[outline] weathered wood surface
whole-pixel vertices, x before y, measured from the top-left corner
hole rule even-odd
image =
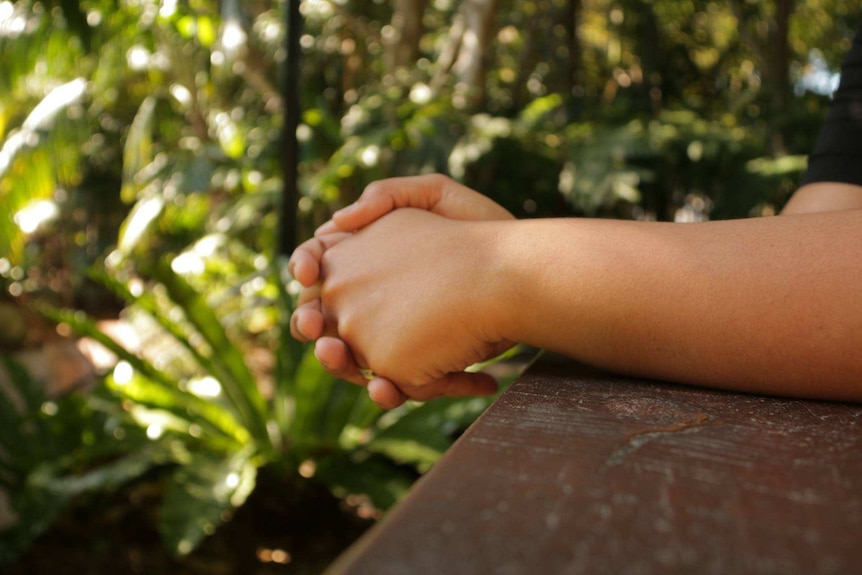
[[[396,509],[334,564],[328,574],[384,574],[725,573],[862,573],[862,406],[760,397],[633,380],[602,374],[557,358],[547,357],[539,361],[494,404]]]

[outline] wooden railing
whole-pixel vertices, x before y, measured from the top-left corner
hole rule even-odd
[[[398,575],[608,573],[778,573],[783,574],[862,573],[862,406],[737,394],[611,376],[553,356],[545,356],[504,393],[392,512],[331,567],[327,575],[355,574]]]

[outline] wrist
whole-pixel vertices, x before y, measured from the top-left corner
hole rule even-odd
[[[481,226],[482,235],[479,241],[482,265],[484,295],[493,331],[492,336],[502,340],[518,343],[534,344],[530,335],[533,330],[530,324],[540,296],[535,281],[535,260],[542,257],[542,253],[534,253],[535,247],[529,235],[540,230],[533,230],[535,222],[523,220],[484,222]]]
[[[564,353],[574,349],[588,352],[596,335],[597,319],[606,315],[606,311],[614,308],[613,294],[614,272],[611,268],[620,257],[620,247],[608,239],[616,236],[606,222],[583,219],[545,219],[495,223],[493,233],[493,255],[489,269],[491,296],[498,311],[496,319],[500,335],[507,340]]]

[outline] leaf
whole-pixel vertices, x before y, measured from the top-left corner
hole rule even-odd
[[[344,498],[351,494],[365,494],[378,509],[385,510],[391,507],[406,495],[415,479],[414,475],[382,458],[372,457],[361,459],[356,456],[346,456],[342,454],[319,460],[315,477],[325,482],[337,497]]]
[[[22,124],[21,129],[24,134],[48,129],[61,112],[81,99],[85,94],[87,87],[87,81],[81,77],[53,88],[29,114]],[[25,138],[23,143],[28,143],[29,139]]]
[[[290,435],[296,443],[308,449],[318,445],[322,440],[322,431],[321,422],[327,402],[327,398],[336,380],[324,370],[310,348],[305,354],[296,372],[294,380],[294,393],[295,409],[290,426]]]
[[[223,520],[225,513],[242,505],[255,486],[257,469],[250,458],[251,450],[245,449],[226,459],[217,459],[206,453],[197,454],[191,462],[177,469],[169,480],[160,513],[159,528],[162,539],[169,549],[179,555],[185,555],[194,550],[204,537],[213,533]]]
[[[69,498],[88,492],[114,489],[142,475],[153,466],[154,457],[150,450],[142,449],[111,463],[97,467],[92,471],[86,473],[73,475],[64,473],[62,469],[50,461],[36,468],[29,477],[28,485],[30,489],[43,490],[57,496]]]
[[[248,432],[224,406],[189,393],[166,388],[134,373],[129,380],[120,385],[112,377],[107,380],[108,387],[118,398],[135,402],[130,411],[134,414],[138,407],[164,412],[184,422],[181,431],[187,433],[193,425],[200,427],[201,436],[211,448],[221,450],[234,450],[248,443],[251,439]]]
[[[301,362],[295,372],[289,389],[292,393],[292,407],[288,430],[288,434],[296,444],[296,449],[307,451],[301,457],[311,456],[311,452],[321,449],[352,449],[357,443],[356,437],[381,416],[382,410],[371,401],[364,388],[333,377],[322,368],[311,347],[307,347]]]
[[[142,199],[134,205],[128,217],[123,222],[118,233],[118,251],[126,256],[131,253],[150,226],[162,212],[165,206],[163,198],[159,196],[154,196]]]
[[[39,397],[41,389],[35,384],[21,366],[7,357],[2,356],[2,370],[0,370],[0,462],[4,461],[9,462],[14,460],[16,455],[27,448],[21,430],[26,413],[34,411],[32,403],[36,403],[35,411],[44,396]]]
[[[83,312],[64,310],[44,306],[38,309],[42,315],[58,323],[67,325],[80,335],[92,338],[113,353],[120,359],[127,362],[137,371],[149,379],[169,389],[175,389],[177,382],[171,377],[157,369],[151,364],[128,350],[109,336],[100,330],[94,321],[86,316]]]
[[[191,393],[180,389],[179,382],[156,368],[149,362],[128,350],[100,330],[94,321],[81,312],[74,312],[43,307],[39,312],[56,322],[68,324],[76,333],[93,339],[115,354],[119,359],[128,363],[143,379],[135,378],[125,387],[118,385],[110,386],[114,391],[147,405],[168,410],[179,416],[187,419],[197,416],[196,422],[204,428],[244,444],[248,440],[245,432],[232,417],[217,406]]]
[[[0,566],[12,560],[25,550],[31,542],[48,528],[59,513],[64,509],[68,502],[68,498],[44,492],[26,491],[15,498],[15,513],[16,521],[13,526],[5,530],[0,530]]]
[[[108,417],[91,409],[90,396],[68,395],[53,402],[46,402],[41,387],[21,368],[7,358],[3,358],[0,377],[0,484],[7,491],[15,520],[12,526],[0,532],[0,564],[21,552],[30,542],[47,528],[71,497],[85,492],[112,489],[144,473],[155,461],[152,449],[133,450],[137,445],[134,436],[123,442],[105,432]]]
[[[130,127],[123,151],[123,170],[121,194],[121,199],[128,204],[137,199],[140,186],[136,180],[139,172],[153,160],[153,151],[152,130],[157,99],[153,96],[148,96],[141,104]]]
[[[361,429],[365,429],[372,425],[380,417],[383,412],[368,396],[365,392],[356,401],[351,412],[346,428],[350,426]]]
[[[198,423],[243,444],[250,440],[248,430],[241,426],[236,418],[237,414],[229,412],[225,407],[188,393],[179,394],[173,390],[165,390],[164,386],[157,384],[153,386],[149,380],[136,377],[122,385],[116,384],[112,386],[115,391],[128,398],[146,405],[166,409],[194,423]],[[179,344],[189,351],[198,363],[207,373],[214,374],[219,373],[211,359],[202,354],[191,342],[190,337],[181,326],[172,320],[160,310],[151,292],[145,292],[137,297],[122,283],[100,270],[91,270],[89,276],[109,289],[128,303],[136,306],[146,312]]]
[[[34,411],[39,409],[46,398],[44,387],[34,380],[20,364],[8,357],[4,356],[0,356],[0,360],[5,368],[16,391],[20,394],[24,409]]]
[[[212,46],[215,43],[217,34],[215,26],[211,18],[207,16],[199,16],[197,19],[196,26],[197,38],[201,45],[208,48]]]
[[[416,465],[420,472],[425,472],[439,459],[452,444],[452,435],[458,427],[445,419],[446,413],[453,400],[441,399],[425,403],[404,415],[393,424],[379,432],[365,447],[371,451],[387,456],[400,463],[408,463]]]
[[[33,540],[50,526],[54,519],[65,507],[72,497],[81,493],[103,491],[116,488],[142,475],[153,466],[151,452],[140,451],[81,475],[67,475],[67,470],[51,465],[49,461],[34,470],[28,478],[25,488],[15,491],[11,496],[17,521],[7,530],[0,531],[0,565],[13,558],[25,549]]]
[[[78,102],[84,96],[88,84],[84,79],[79,78],[55,87],[32,109],[19,129],[10,132],[0,148],[0,203],[4,207],[0,216],[0,253],[14,263],[20,263],[23,256],[25,235],[13,219],[17,212],[33,202],[49,198],[59,186],[68,185],[62,176],[68,158],[74,155],[76,164],[81,134],[72,134],[62,129],[64,116],[57,117],[68,107]]]
[[[476,420],[517,377],[518,373],[513,373],[498,381],[498,391],[495,395],[487,397],[457,398],[442,398],[426,402],[413,408],[390,424],[384,427],[364,446],[368,450],[385,455],[400,463],[414,464],[421,473],[426,472],[451,446],[455,438]],[[477,371],[503,359],[509,358],[524,351],[517,345],[496,358],[471,367],[469,371]],[[387,416],[381,419],[382,424],[386,423]]]
[[[215,371],[212,375],[219,381],[226,396],[235,410],[239,418],[262,448],[271,446],[267,425],[267,413],[266,406],[255,379],[248,367],[241,351],[226,335],[224,328],[205,298],[180,276],[172,271],[167,260],[163,259],[147,271],[165,287],[172,301],[182,309],[186,318],[203,337],[211,349],[212,367]]]
[[[289,334],[289,323],[291,314],[294,308],[293,301],[286,288],[289,278],[283,278],[282,270],[286,271],[286,262],[278,261],[274,266],[272,283],[276,286],[279,330],[278,343],[275,354],[276,365],[274,377],[273,415],[283,437],[288,434],[295,412],[296,380],[298,371],[304,357],[308,352],[309,347],[292,338]]]

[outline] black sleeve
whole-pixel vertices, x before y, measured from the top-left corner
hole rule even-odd
[[[829,113],[817,139],[814,149],[809,158],[808,169],[801,183],[826,182],[839,182],[855,184],[862,186],[862,25],[856,34],[851,48],[842,68],[839,88],[834,94]]]

